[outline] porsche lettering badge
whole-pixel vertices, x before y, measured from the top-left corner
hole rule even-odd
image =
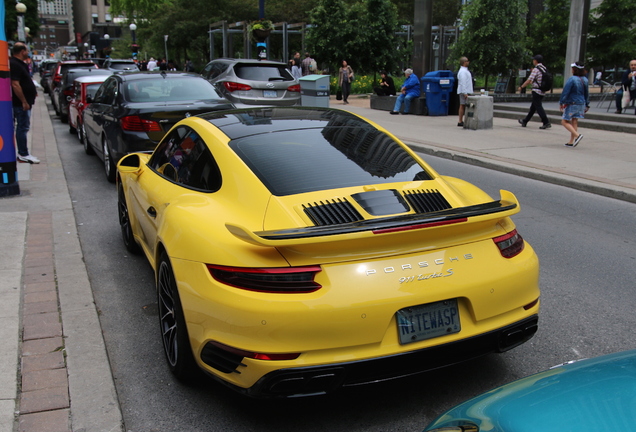
[[[378,270],[371,268],[366,270],[366,275],[369,276],[375,275],[379,273],[384,273],[388,274],[395,273],[399,273],[406,271],[427,268],[433,266],[441,266],[450,263],[473,259],[473,255],[469,253],[459,256],[451,257],[444,259],[442,258],[431,261],[421,261],[415,264],[405,263],[398,266],[388,266]],[[453,275],[449,268],[450,273],[443,276],[448,276]]]

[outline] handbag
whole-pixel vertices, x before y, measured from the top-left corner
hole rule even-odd
[[[630,103],[630,93],[629,89],[625,89],[624,87],[623,92],[623,94],[621,102],[623,104],[621,105],[623,109],[628,107]]]
[[[342,91],[339,89],[338,91],[337,89],[336,96],[336,100],[340,101],[341,100],[343,99],[342,95]]]

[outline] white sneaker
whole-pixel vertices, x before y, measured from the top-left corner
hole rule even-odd
[[[34,164],[39,164],[40,162],[40,160],[36,157],[30,154],[26,156],[19,155],[17,156],[17,160],[20,162]]]

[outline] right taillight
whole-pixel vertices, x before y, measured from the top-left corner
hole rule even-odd
[[[504,235],[492,239],[500,251],[501,255],[505,258],[511,258],[517,255],[523,251],[525,242],[516,229]]]

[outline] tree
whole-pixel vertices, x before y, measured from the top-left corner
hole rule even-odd
[[[529,30],[528,47],[533,55],[540,54],[544,57],[544,63],[550,70],[557,71],[563,70],[567,47],[568,30],[570,9],[570,0],[545,0],[544,5],[545,9],[536,15],[530,26]]]
[[[604,0],[598,7],[592,10],[587,45],[587,57],[592,65],[614,67],[615,69],[626,64],[635,57],[636,37],[636,0]]]
[[[526,27],[523,17],[527,10],[527,0],[473,0],[463,8],[462,19],[465,26],[458,40],[452,47],[448,63],[455,62],[462,56],[467,56],[471,61],[471,68],[476,75],[485,76],[487,85],[489,76],[501,74],[507,75],[511,69],[516,69],[522,60],[528,57],[528,53],[525,47]]]
[[[396,62],[397,46],[395,35],[398,26],[397,13],[395,6],[388,0],[363,0],[349,4],[341,0],[320,0],[317,5],[310,13],[310,18],[314,27],[310,28],[307,35],[307,42],[311,52],[315,54],[319,63],[325,62],[336,71],[342,60],[346,60],[360,72],[367,72],[376,71],[380,68],[392,69]]]
[[[450,26],[454,25],[459,17],[459,13],[461,8],[461,0],[433,0],[432,9],[432,16],[431,21],[433,25],[439,25]],[[392,2],[397,7],[398,17],[400,24],[409,24],[413,23],[414,15],[414,0],[392,0]]]

